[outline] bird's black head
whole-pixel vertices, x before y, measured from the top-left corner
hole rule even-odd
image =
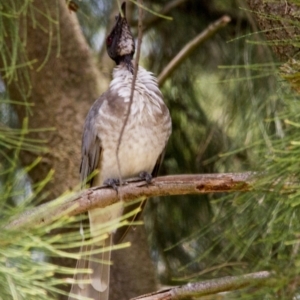
[[[123,61],[130,64],[134,54],[135,50],[135,45],[133,37],[126,19],[126,4],[124,1],[121,7],[121,12],[116,18],[116,23],[111,32],[108,36],[106,40],[107,50],[109,56],[113,60],[118,64]]]

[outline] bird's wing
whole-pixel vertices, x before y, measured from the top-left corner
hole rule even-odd
[[[165,148],[159,156],[157,160],[153,170],[152,172],[152,176],[153,178],[158,176],[158,174],[159,170],[164,158],[165,152]]]
[[[104,93],[100,98],[97,99],[91,108],[88,114],[85,122],[83,135],[82,140],[82,158],[80,168],[80,176],[83,186],[88,183],[91,187],[93,184],[93,178],[89,178],[94,171],[99,167],[102,149],[101,145],[101,141],[94,125],[96,121],[99,110],[106,98]]]

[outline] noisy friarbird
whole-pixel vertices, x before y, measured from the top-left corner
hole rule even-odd
[[[86,117],[82,141],[82,158],[80,170],[82,182],[87,183],[91,186],[99,186],[106,184],[114,187],[120,178],[124,180],[135,177],[142,177],[149,181],[152,176],[156,176],[164,155],[165,148],[171,133],[171,120],[168,108],[165,104],[156,79],[153,74],[138,66],[133,96],[127,122],[123,132],[117,156],[116,152],[123,125],[125,121],[130,103],[132,84],[135,69],[133,58],[135,51],[135,42],[126,19],[126,4],[123,2],[120,13],[116,18],[116,23],[106,40],[107,51],[110,58],[117,64],[113,71],[113,78],[107,91],[95,101]],[[124,212],[123,205],[117,204],[104,209],[94,209],[89,211],[89,217],[92,246],[82,249],[89,254],[85,256],[77,263],[77,268],[88,268],[93,271],[90,275],[75,274],[75,278],[78,282],[72,286],[69,299],[76,299],[74,295],[80,295],[96,300],[107,300],[109,295],[110,259],[110,251],[100,252],[96,250],[104,248],[109,249],[113,242],[118,242],[113,236],[124,236],[110,231],[105,239],[99,239],[99,230],[103,235],[103,224],[120,217]],[[92,179],[88,179],[95,170],[99,171]]]

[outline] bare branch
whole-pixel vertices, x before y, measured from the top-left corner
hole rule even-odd
[[[219,30],[228,24],[231,20],[229,16],[225,15],[213,23],[208,26],[205,30],[198,35],[191,41],[184,46],[184,47],[172,60],[164,69],[159,75],[158,78],[159,85],[162,86],[167,78],[171,75],[178,66],[202,43],[208,39],[212,36]]]
[[[119,187],[118,192],[110,188],[104,187],[95,187],[88,189],[76,194],[75,193],[63,199],[58,199],[29,210],[10,222],[5,228],[14,229],[37,226],[50,223],[59,218],[65,216],[74,216],[95,208],[103,208],[118,202],[120,192],[123,201],[129,203],[141,199],[158,196],[182,195],[191,194],[200,194],[241,191],[249,191],[253,189],[254,176],[258,174],[251,172],[244,173],[203,174],[166,176],[154,178],[149,185],[143,181],[134,179],[125,185]]]
[[[183,286],[179,286],[165,290],[154,293],[140,296],[131,300],[167,300],[194,299],[197,297],[235,290],[251,286],[266,284],[270,284],[270,282],[266,282],[271,278],[272,273],[265,271],[260,272],[252,273],[239,276],[230,276],[217,279],[209,280],[201,282],[189,283]]]

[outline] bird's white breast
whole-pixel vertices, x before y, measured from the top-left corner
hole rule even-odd
[[[163,101],[155,79],[152,74],[140,67],[135,85],[135,91],[128,119],[119,148],[118,156],[122,179],[138,176],[140,172],[145,171],[151,173],[159,156],[163,151],[165,147],[171,131],[171,121],[168,110]],[[121,131],[130,101],[132,74],[124,68],[117,67],[114,72],[114,78],[110,85],[110,91],[116,94],[116,107],[122,110],[115,113],[110,107],[109,99],[103,103],[99,110],[100,116],[98,126],[99,135],[103,149],[101,163],[101,183],[108,178],[119,178],[116,150]]]

